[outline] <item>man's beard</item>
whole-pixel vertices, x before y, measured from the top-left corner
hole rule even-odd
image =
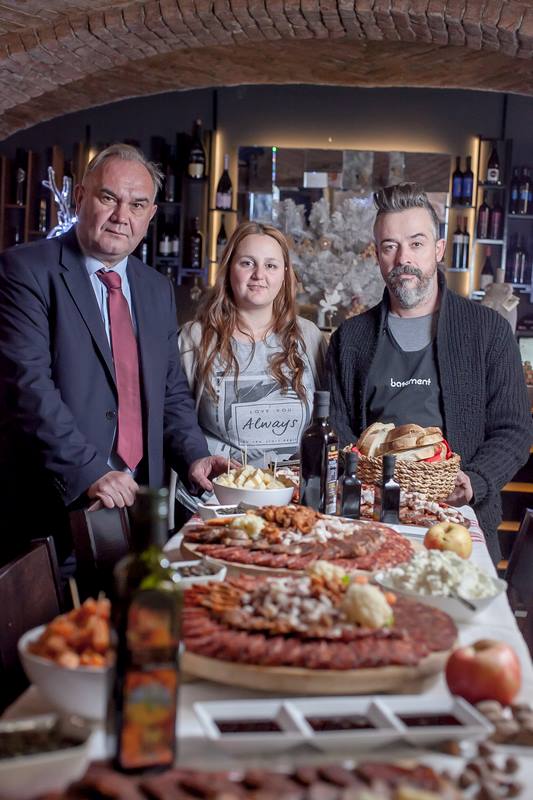
[[[397,300],[402,308],[407,309],[412,309],[424,302],[430,296],[433,286],[433,282],[437,269],[437,264],[432,274],[426,275],[418,268],[406,265],[398,265],[392,269],[385,279],[387,287]],[[416,285],[412,286],[410,281],[406,281],[399,279],[399,275],[414,275],[417,279]]]

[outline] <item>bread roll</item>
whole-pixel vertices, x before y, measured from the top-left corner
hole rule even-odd
[[[442,442],[442,433],[438,433],[424,434],[418,437],[416,443],[419,446],[424,446],[433,444],[437,444]]]
[[[419,447],[395,452],[394,454],[398,460],[422,460],[433,457],[435,454],[435,445],[429,445],[431,446]]]
[[[392,423],[386,423],[376,422],[365,429],[359,438],[356,444],[357,449],[364,455],[372,457],[375,453],[380,444],[384,441],[387,434],[394,426]]]
[[[414,423],[410,423],[395,427],[388,433],[387,440],[391,442],[397,439],[397,438],[409,435],[417,437],[422,435],[427,431],[422,427]]]
[[[408,434],[398,437],[391,441],[385,440],[385,446],[387,451],[392,453],[403,450],[415,448],[418,446],[418,439],[417,435]]]

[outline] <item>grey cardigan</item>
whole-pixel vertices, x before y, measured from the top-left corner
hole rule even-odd
[[[463,470],[470,478],[474,494],[472,502],[494,560],[500,559],[497,528],[501,518],[500,489],[527,460],[533,436],[533,428],[519,351],[509,323],[496,312],[462,297],[447,289],[443,275],[439,272],[440,305],[436,338],[436,356],[440,382],[445,434],[453,450],[461,455]],[[376,350],[379,334],[384,332],[389,303],[386,289],[383,298],[378,305],[361,315],[345,321],[332,336],[327,357],[327,368],[332,407],[332,424],[342,444],[355,440],[366,425],[367,377]]]

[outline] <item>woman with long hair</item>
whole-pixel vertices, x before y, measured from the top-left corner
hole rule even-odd
[[[321,384],[326,344],[318,328],[311,322],[296,315],[296,277],[291,264],[287,242],[283,234],[271,225],[245,221],[239,225],[230,238],[221,259],[214,287],[199,308],[195,321],[186,325],[180,334],[180,349],[184,368],[197,403],[199,420],[211,452],[240,460],[244,450],[251,465],[262,466],[275,458],[282,462],[297,453],[302,433],[311,417],[313,392]]]

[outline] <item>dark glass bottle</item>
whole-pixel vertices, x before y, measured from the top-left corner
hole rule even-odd
[[[501,171],[499,158],[496,143],[493,142],[487,165],[486,183],[499,184],[501,183]]]
[[[221,258],[227,244],[228,239],[225,227],[225,218],[222,214],[220,226],[217,237],[216,249],[216,253],[217,261],[220,265]]]
[[[174,203],[176,199],[176,171],[175,160],[170,149],[167,161],[165,173],[164,188],[164,196],[165,202]]]
[[[456,167],[452,175],[452,205],[457,205],[463,203],[463,174],[461,170],[461,160],[460,156],[456,156]]]
[[[462,177],[462,204],[469,207],[472,203],[473,193],[473,172],[471,168],[471,156],[467,156],[466,161],[466,169]]]
[[[337,503],[337,514],[343,517],[354,519],[360,519],[361,489],[361,482],[357,476],[357,466],[359,457],[357,452],[349,451],[345,456],[345,470],[343,475],[339,480]]]
[[[501,240],[503,232],[504,212],[502,207],[497,199],[496,199],[490,213],[488,238],[495,240]]]
[[[200,221],[198,217],[195,217],[192,223],[192,227],[188,237],[187,263],[185,264],[186,268],[201,271],[203,266],[203,236],[200,230]]]
[[[459,217],[457,220],[457,226],[454,232],[452,246],[453,246],[452,257],[452,268],[457,269],[462,269],[462,263],[463,237],[461,226],[462,221]]]
[[[224,168],[216,189],[216,208],[222,210],[228,210],[232,208],[232,197],[233,193],[232,184],[229,174],[229,155],[224,155]]]
[[[116,735],[115,768],[128,772],[171,767],[175,759],[177,700],[179,681],[179,649],[182,595],[179,585],[173,578],[173,571],[162,550],[168,536],[168,489],[155,490],[141,486],[131,511],[130,553],[119,562],[115,569],[116,596],[113,605],[113,615],[117,637],[116,677],[109,717]]]
[[[338,474],[338,439],[330,424],[329,417],[330,396],[328,391],[314,391],[314,405],[313,420],[304,432],[301,443],[300,456],[300,503],[323,513],[334,514],[336,510],[337,478]]]
[[[519,190],[518,213],[524,215],[528,213],[529,203],[529,195],[531,188],[531,181],[528,168],[523,166],[520,182]]]
[[[188,164],[188,173],[189,177],[198,180],[205,177],[206,169],[206,156],[202,136],[202,123],[201,119],[196,119],[194,126],[191,145],[189,153]]]
[[[395,463],[396,459],[393,455],[388,454],[383,456],[383,473],[381,483],[375,486],[374,510],[373,515],[375,520],[386,523],[395,524],[399,524],[400,491],[400,487],[394,478]]]
[[[468,270],[469,266],[470,250],[470,236],[467,229],[467,218],[465,217],[463,222],[462,239],[462,259],[461,266],[463,270]]]
[[[520,182],[520,175],[519,168],[516,166],[513,170],[513,174],[511,183],[510,192],[509,213],[514,215],[519,213],[519,204]]]
[[[476,235],[478,239],[488,239],[489,226],[491,210],[487,202],[487,193],[485,192],[483,197],[483,201],[479,208],[478,213],[477,228]]]
[[[26,151],[17,147],[15,155],[15,161],[13,173],[13,188],[12,192],[13,198],[13,202],[17,205],[21,207],[25,205],[26,193],[26,186],[28,159],[28,155]]]

